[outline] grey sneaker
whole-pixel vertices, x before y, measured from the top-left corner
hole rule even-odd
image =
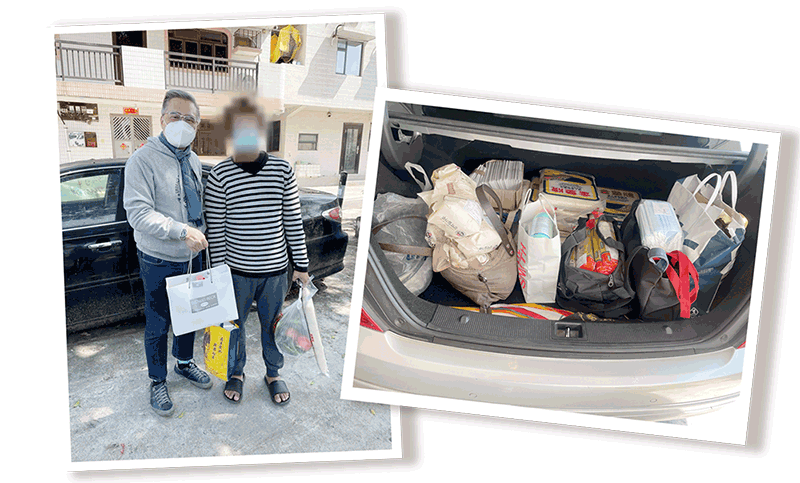
[[[158,383],[151,383],[150,392],[150,401],[152,409],[158,414],[165,417],[171,416],[174,411],[174,407],[169,395],[168,392],[166,381],[162,381]]]
[[[212,388],[213,383],[209,375],[201,369],[192,361],[190,361],[185,368],[181,369],[177,363],[174,368],[175,373],[184,377],[191,383],[196,386],[205,389]]]

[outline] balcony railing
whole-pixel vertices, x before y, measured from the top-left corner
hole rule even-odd
[[[242,46],[257,49],[261,49],[262,37],[262,31],[258,29],[238,28],[234,34],[234,46]]]
[[[123,81],[120,46],[69,41],[55,40],[55,57],[57,78],[64,80],[89,80],[116,84],[121,85]]]
[[[165,52],[165,67],[167,88],[175,87],[215,91],[253,91],[257,90],[258,63],[221,58],[171,52]]]

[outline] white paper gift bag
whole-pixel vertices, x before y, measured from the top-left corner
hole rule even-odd
[[[694,265],[698,273],[700,289],[693,310],[693,315],[705,313],[709,310],[721,281],[731,269],[735,261],[738,250],[744,239],[747,221],[736,209],[738,186],[734,171],[728,171],[722,176],[715,174],[710,175],[701,181],[695,176],[680,180],[675,183],[668,199],[675,209],[684,234],[682,251]],[[723,188],[730,179],[731,185],[731,205],[726,204],[722,198]],[[723,215],[728,220],[723,229],[716,221]],[[716,185],[712,188],[708,183],[712,179],[716,179]],[[701,199],[695,197],[699,194]]]
[[[526,202],[523,206],[519,224],[517,247],[517,260],[519,279],[526,303],[550,303],[555,302],[561,255],[561,242],[557,225],[555,210],[545,200],[541,198],[533,202]],[[522,199],[529,200],[531,194],[529,190]]]
[[[239,318],[236,304],[231,273],[229,266],[223,264],[200,272],[170,277],[166,279],[168,297],[172,328],[174,335],[181,335],[226,322],[234,321]],[[191,262],[189,266],[191,271]]]

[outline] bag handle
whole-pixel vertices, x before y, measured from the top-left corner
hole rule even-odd
[[[486,196],[487,194],[495,200],[502,213],[504,212],[499,198],[491,188],[484,184],[476,187],[476,195],[483,210],[488,219],[501,238],[503,247],[510,256],[514,256],[516,252],[514,247],[509,239],[508,233],[500,218],[494,210]]]
[[[527,204],[531,203],[530,197],[532,196],[532,188],[527,188],[524,193],[520,204],[518,208],[519,211],[522,212]]]
[[[429,191],[433,188],[429,179],[424,169],[419,165],[411,162],[407,162],[404,167],[421,189],[423,191]],[[424,183],[415,175],[414,171],[421,174],[424,181]]]
[[[696,269],[691,261],[680,251],[668,252],[669,265],[666,269],[666,274],[676,293],[680,306],[680,317],[688,319],[691,315],[691,305],[696,301],[699,288],[699,277]],[[693,281],[693,288],[690,287],[690,281]],[[678,268],[678,273],[673,267],[673,265]]]
[[[738,183],[736,173],[733,171],[726,171],[722,178],[720,191],[719,195],[722,199],[724,187],[728,179],[731,179],[731,194],[732,202],[730,206],[735,212],[738,195]]]
[[[385,251],[397,253],[429,257],[432,256],[433,250],[429,247],[425,247],[378,242],[379,246]],[[403,219],[420,219],[427,222],[427,218],[419,215],[405,215],[398,218],[380,223],[372,227],[372,235],[377,234],[382,229],[390,224]]]
[[[211,267],[209,248],[208,247],[204,250],[205,252],[205,258],[207,269],[210,269]],[[188,261],[188,268],[187,275],[192,275],[192,261],[194,257],[190,257]],[[209,272],[210,283],[213,283],[213,273]],[[203,271],[202,266],[201,267],[201,271]]]
[[[722,177],[717,173],[712,173],[702,180],[692,194],[692,198],[689,200],[689,204],[692,200],[696,200],[695,196],[699,193],[702,188],[713,178],[717,179],[713,194],[709,198],[703,211],[704,214],[712,204],[719,194],[722,188],[723,182]]]

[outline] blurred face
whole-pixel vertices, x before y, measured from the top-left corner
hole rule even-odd
[[[257,116],[253,115],[238,115],[233,117],[232,122],[232,130],[230,136],[235,157],[243,159],[251,159],[258,156],[260,150],[266,147],[266,135],[260,124]]]

